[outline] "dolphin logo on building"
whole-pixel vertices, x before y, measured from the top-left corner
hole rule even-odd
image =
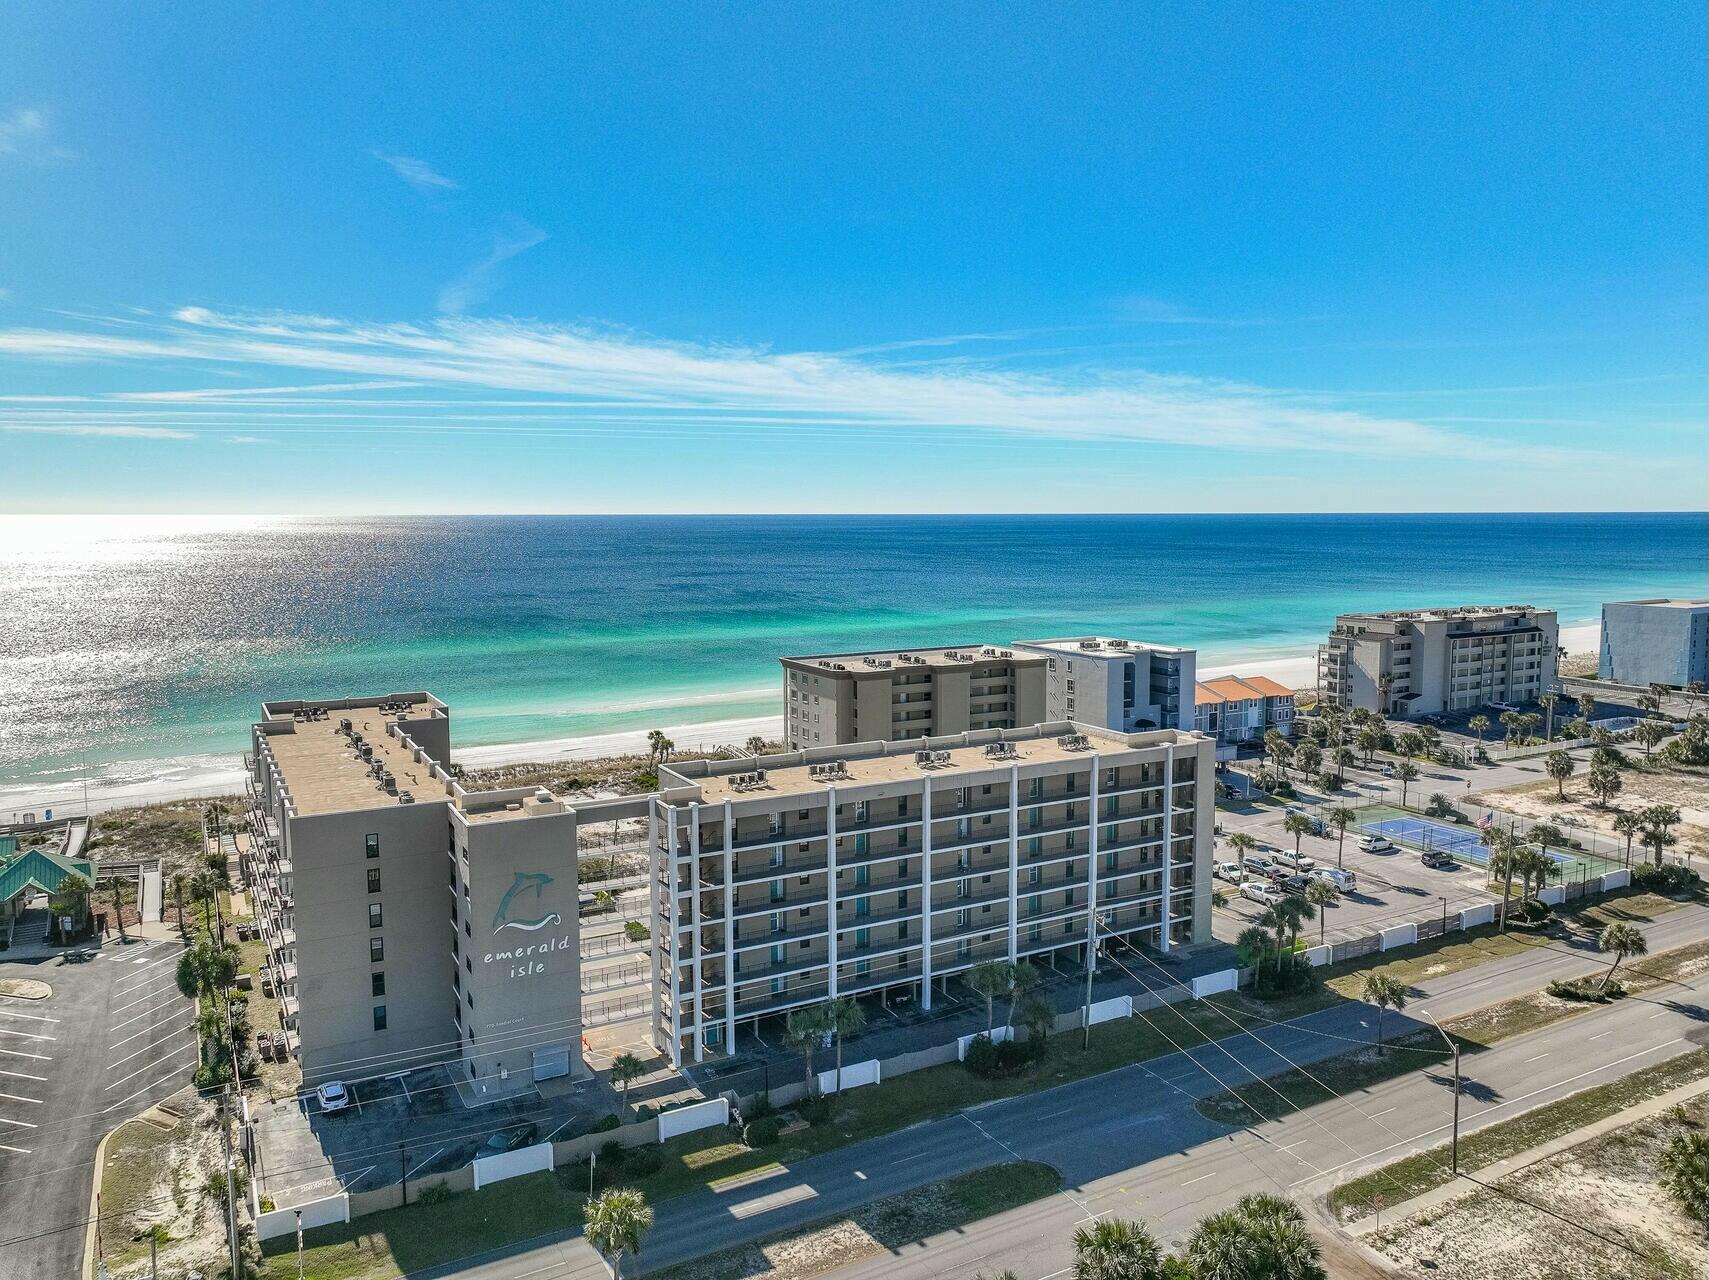
[[[558,912],[549,912],[538,917],[526,919],[511,919],[510,914],[521,895],[532,892],[537,902],[545,888],[553,883],[553,878],[542,873],[525,873],[517,872],[512,884],[501,899],[494,917],[493,931],[495,935],[508,927],[530,932],[561,923],[562,917]]]

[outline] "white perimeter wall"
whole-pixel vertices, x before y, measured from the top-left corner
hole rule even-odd
[[[520,1149],[496,1155],[476,1158],[472,1163],[474,1186],[476,1190],[495,1182],[530,1173],[551,1170],[553,1166],[553,1143],[543,1142]]]
[[[257,1238],[263,1240],[294,1233],[297,1227],[297,1213],[302,1213],[302,1226],[306,1230],[314,1227],[349,1222],[349,1198],[348,1194],[342,1193],[283,1209],[277,1209],[258,1215],[256,1222]]]
[[[728,1101],[722,1097],[705,1102],[660,1113],[658,1117],[659,1139],[662,1143],[678,1135],[728,1123],[729,1113]]]

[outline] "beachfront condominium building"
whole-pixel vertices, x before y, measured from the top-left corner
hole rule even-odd
[[[1018,729],[811,749],[757,759],[674,762],[663,768],[648,820],[655,929],[655,1040],[677,1063],[735,1050],[736,1031],[767,1017],[850,994],[919,1001],[927,1009],[946,980],[985,960],[1084,961],[1105,938],[1119,935],[1163,949],[1210,939],[1214,745],[1209,737],[1173,730],[1128,734],[1074,723],[1044,723]]]
[[[1360,707],[1388,715],[1412,718],[1499,704],[1516,705],[1535,701],[1557,679],[1558,631],[1555,611],[1511,604],[1341,615],[1318,654],[1319,693],[1325,702],[1349,708]]]
[[[1003,729],[1033,724],[1046,719],[1043,658],[1007,648],[970,644],[957,647],[849,653],[783,658],[784,746],[790,750],[880,740],[902,741],[982,729]]]
[[[1074,637],[1017,642],[1014,651],[1046,660],[1044,718],[1088,723],[1122,732],[1164,728],[1189,730],[1193,729],[1196,650],[1096,636]]]
[[[252,843],[244,864],[269,956],[264,982],[276,992],[307,1082],[388,1074],[443,1061],[452,1063],[473,1095],[503,1095],[537,1080],[580,1071],[580,1000],[576,814],[550,792],[536,787],[470,793],[449,775],[450,713],[444,704],[424,692],[345,700],[268,702],[253,729],[247,784]]]
[[[1233,758],[1241,744],[1262,742],[1267,732],[1273,729],[1285,736],[1292,736],[1294,725],[1294,692],[1267,676],[1229,676],[1198,682],[1195,691],[1196,711],[1195,730],[1217,739],[1219,760]]]
[[[1602,610],[1599,663],[1599,677],[1626,685],[1645,686],[1654,683],[1682,689],[1694,682],[1709,682],[1709,600],[1656,599],[1604,603]]]

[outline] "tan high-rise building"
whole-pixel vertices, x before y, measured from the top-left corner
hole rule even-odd
[[[385,1075],[448,1060],[476,1093],[505,1094],[540,1079],[580,1070],[581,995],[575,812],[540,787],[469,793],[449,773],[450,712],[426,692],[331,701],[265,703],[246,758],[252,845],[244,866],[269,954],[267,972],[308,1082]]]
[[[1553,685],[1557,675],[1558,630],[1555,612],[1524,605],[1428,609],[1338,616],[1327,640],[1318,650],[1319,692],[1326,702],[1410,718],[1491,705],[1532,703]]]
[[[678,1062],[734,1050],[737,1029],[764,1017],[845,995],[872,993],[929,1004],[945,979],[988,959],[1086,958],[1096,941],[1118,934],[1165,949],[1210,938],[1210,867],[1214,824],[1213,739],[1187,731],[1122,733],[1071,723],[1047,723],[1019,729],[805,750],[756,760],[675,762],[663,768],[649,818],[655,929],[655,1039]]]
[[[1005,729],[1038,723],[1046,718],[1045,657],[1005,647],[975,646],[783,657],[784,746],[793,750],[879,740],[901,741],[986,729]]]

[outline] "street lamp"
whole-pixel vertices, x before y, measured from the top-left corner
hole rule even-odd
[[[1451,1144],[1451,1175],[1458,1177],[1458,1140],[1461,1080],[1460,1067],[1460,1049],[1457,1043],[1443,1031],[1435,1016],[1426,1011],[1424,1015],[1439,1032],[1451,1051],[1454,1075],[1453,1096],[1453,1114]]]

